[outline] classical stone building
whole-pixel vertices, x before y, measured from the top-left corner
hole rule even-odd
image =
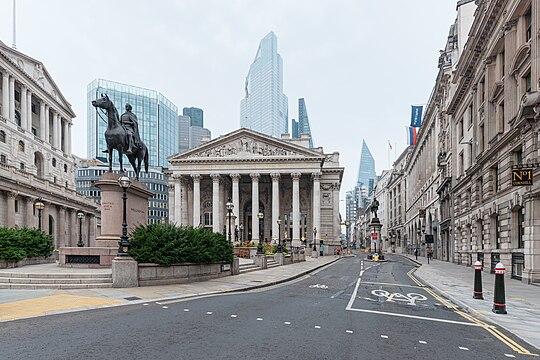
[[[468,42],[459,61],[454,80],[456,88],[447,111],[451,117],[454,134],[453,143],[456,174],[453,190],[454,205],[455,247],[454,262],[469,264],[477,259],[483,260],[486,269],[492,269],[499,260],[506,266],[508,275],[529,282],[540,282],[540,185],[538,181],[540,154],[540,120],[539,112],[540,44],[539,34],[540,14],[540,2],[527,0],[493,0],[489,1],[479,1]],[[512,186],[512,169],[530,163],[536,181],[530,186]]]
[[[339,153],[325,154],[322,148],[309,149],[309,141],[294,141],[285,135],[278,139],[246,129],[240,129],[195,148],[169,158],[169,182],[170,186],[169,207],[170,221],[186,226],[203,226],[220,233],[228,224],[226,204],[230,198],[234,206],[231,227],[239,226],[239,239],[257,242],[260,238],[266,241],[277,241],[280,226],[282,239],[287,238],[289,246],[299,247],[312,242],[314,235],[313,228],[317,228],[316,241],[323,240],[325,253],[333,253],[334,247],[340,244],[339,192],[344,169],[339,166]],[[264,216],[261,225],[257,216],[260,211]],[[280,218],[281,226],[277,225]]]
[[[76,245],[78,233],[77,211],[81,211],[85,214],[83,226],[84,240],[93,239],[97,230],[96,206],[91,200],[76,193],[74,177],[74,159],[71,152],[72,146],[71,130],[75,114],[42,63],[5,45],[0,40],[0,72],[2,77],[0,103],[0,227],[38,227],[38,213],[34,206],[36,199],[41,198],[45,206],[41,213],[42,217],[42,229],[54,237],[56,248],[67,245]]]

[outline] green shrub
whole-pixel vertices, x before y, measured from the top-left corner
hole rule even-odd
[[[37,229],[19,228],[0,228],[0,260],[19,261],[26,258],[39,257],[47,257],[51,255],[53,248],[53,238],[49,235]]]
[[[152,224],[144,226],[140,226],[135,229],[132,234],[130,253],[133,258],[138,262],[143,263],[154,263],[162,265],[168,265],[180,263],[213,263],[220,262],[231,263],[233,257],[232,250],[232,246],[221,233],[214,233],[205,229],[188,227],[178,227],[172,224]]]

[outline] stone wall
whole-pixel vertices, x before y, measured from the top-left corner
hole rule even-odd
[[[36,258],[30,258],[24,259],[20,261],[12,261],[0,260],[0,269],[20,267],[28,265],[44,264],[49,263],[54,263],[55,259],[52,257],[40,257]]]
[[[169,266],[161,266],[156,264],[140,263],[138,266],[138,280],[139,286],[149,286],[173,284],[180,284],[200,281],[204,281],[231,275],[231,265],[222,263],[204,264],[197,264],[191,263],[181,264],[177,264]],[[223,271],[224,268],[229,270]]]

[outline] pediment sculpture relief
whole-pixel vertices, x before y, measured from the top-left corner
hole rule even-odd
[[[298,153],[279,147],[273,145],[261,143],[247,137],[243,137],[234,141],[190,155],[189,158],[212,157],[226,157],[239,155],[260,156],[285,156],[298,155]]]

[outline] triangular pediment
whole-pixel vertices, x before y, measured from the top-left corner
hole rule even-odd
[[[72,116],[75,117],[71,105],[64,97],[45,67],[43,63],[7,46],[7,45],[0,41],[0,50],[3,56],[9,60],[14,66],[24,73],[28,79],[30,79],[49,94],[69,111]]]
[[[256,159],[289,158],[317,158],[324,159],[325,155],[320,152],[298,145],[244,128],[238,130],[210,141],[207,143],[182,153],[171,156],[168,160],[172,163],[186,161],[216,159],[247,159],[251,158]]]

